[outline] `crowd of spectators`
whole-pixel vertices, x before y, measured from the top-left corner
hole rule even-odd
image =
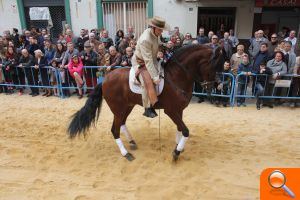
[[[91,88],[97,84],[97,78],[112,70],[117,66],[131,67],[131,58],[135,50],[137,39],[133,27],[129,26],[125,34],[123,30],[117,30],[114,38],[110,38],[107,30],[91,30],[81,29],[79,36],[75,36],[71,28],[67,24],[64,33],[60,34],[55,41],[46,29],[38,29],[33,27],[29,30],[24,30],[20,33],[14,28],[12,33],[6,30],[0,38],[0,83],[24,85],[26,79],[29,85],[57,86],[57,78],[53,69],[59,70],[59,74],[63,87],[73,86],[77,88],[75,92],[80,99],[84,96],[83,85],[87,86],[85,93],[89,95]],[[261,103],[273,108],[273,100],[260,101],[259,96],[272,94],[276,80],[287,74],[294,75],[300,74],[300,42],[296,35],[296,31],[292,30],[285,35],[273,33],[270,38],[261,30],[256,31],[249,41],[249,48],[245,49],[245,47],[234,34],[234,29],[227,30],[223,24],[216,33],[200,28],[197,36],[193,37],[191,33],[182,34],[177,26],[169,32],[170,38],[160,38],[164,42],[157,56],[165,64],[177,49],[185,45],[198,44],[208,45],[213,49],[221,47],[224,60],[224,72],[234,75],[243,74],[238,81],[237,94],[243,94],[250,87],[258,99],[256,108],[260,109]],[[228,94],[231,83],[229,79],[217,75],[215,91],[219,94]],[[0,86],[0,93],[4,92],[10,94],[16,91],[22,96],[25,87]],[[288,96],[299,96],[299,78],[294,78]],[[215,98],[214,104],[218,105],[228,106],[228,98]],[[44,89],[44,96],[58,95],[58,90],[54,89]],[[31,87],[30,95],[35,96],[39,95],[40,91],[37,87]],[[238,98],[237,106],[246,106],[244,98]],[[108,66],[104,68],[83,68],[83,66]],[[199,92],[203,91],[201,85],[196,84],[195,91]],[[70,96],[70,90],[65,88],[63,92],[65,96]],[[251,76],[254,74],[267,74],[269,77]],[[285,90],[276,90],[276,94],[281,95]],[[292,106],[297,106],[297,101],[290,101]],[[199,103],[203,101],[203,97],[199,97]]]

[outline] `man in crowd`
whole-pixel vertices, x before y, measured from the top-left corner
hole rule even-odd
[[[209,43],[209,39],[206,35],[205,37],[205,31],[203,27],[200,27],[199,30],[199,35],[197,36],[197,40],[199,44],[205,44]]]

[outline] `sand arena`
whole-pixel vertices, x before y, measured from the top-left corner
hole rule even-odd
[[[75,97],[67,99],[24,96],[13,95],[9,96],[1,94],[0,113],[0,200],[73,200],[116,199],[246,199],[259,199],[259,179],[261,171],[265,168],[277,166],[284,167],[300,167],[300,148],[299,144],[300,136],[300,114],[299,109],[292,109],[285,107],[267,108],[257,111],[253,105],[243,108],[218,108],[205,103],[201,104],[191,103],[184,113],[184,120],[189,128],[191,136],[186,145],[185,152],[181,155],[178,163],[173,164],[171,153],[175,144],[175,135],[176,127],[168,117],[161,111],[161,137],[159,143],[158,130],[158,118],[151,120],[142,116],[143,108],[136,106],[127,121],[127,125],[138,145],[138,150],[130,151],[137,158],[133,162],[129,162],[121,156],[110,131],[113,116],[105,102],[102,107],[102,111],[96,128],[90,130],[88,137],[69,140],[66,134],[66,129],[71,115],[84,104],[86,98],[79,100]],[[122,137],[124,144],[128,145],[124,137]]]

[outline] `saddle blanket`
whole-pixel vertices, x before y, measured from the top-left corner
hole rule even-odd
[[[129,84],[130,90],[134,93],[138,94],[142,94],[142,89],[141,85],[138,81],[135,76],[135,72],[134,67],[131,67],[129,75]],[[161,79],[160,84],[157,86],[155,86],[156,92],[157,90],[157,96],[159,96],[162,92],[164,85],[164,79]]]

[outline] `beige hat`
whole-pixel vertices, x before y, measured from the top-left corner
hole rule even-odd
[[[152,17],[154,18],[148,19],[148,25],[161,29],[166,30],[170,30],[170,27],[163,18],[156,16]]]

